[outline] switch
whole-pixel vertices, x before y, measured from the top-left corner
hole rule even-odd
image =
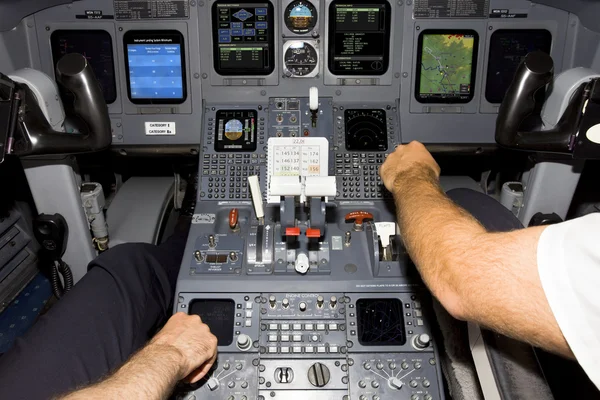
[[[214,391],[218,389],[219,387],[219,381],[217,378],[211,377],[207,382],[207,387],[208,387],[210,391]]]
[[[329,351],[333,354],[338,353],[339,349],[338,350],[338,346],[330,346]]]
[[[300,347],[293,347],[293,353],[300,353],[302,352],[302,348]]]
[[[213,235],[209,235],[208,239],[209,243],[209,247],[211,248],[215,248],[216,247],[216,243],[215,236]]]
[[[253,308],[253,303],[251,302],[247,302],[246,305],[246,309],[248,310],[252,310]]]
[[[314,325],[312,324],[305,324],[305,329],[306,331],[310,331],[314,330]]]
[[[334,309],[337,306],[338,300],[336,296],[331,296],[330,301],[330,308]]]
[[[313,346],[306,346],[305,348],[305,352],[308,353],[314,353],[314,349]]]
[[[245,327],[251,327],[252,325],[252,320],[249,319],[245,321]]]
[[[253,311],[246,311],[246,318],[251,318],[253,313],[251,312]]]
[[[324,299],[323,296],[318,296],[317,301],[317,306],[318,308],[322,308],[324,303]]]
[[[282,300],[282,304],[283,308],[287,309],[289,307],[290,303],[288,299],[286,298],[285,298]],[[288,328],[289,330],[289,327]]]
[[[307,304],[305,302],[301,302],[299,305],[299,309],[301,312],[305,312],[307,308]]]
[[[281,353],[288,353],[290,352],[290,348],[286,346],[285,347],[281,347]]]
[[[269,347],[268,348],[268,352],[271,353],[277,353],[277,347],[271,347],[273,346]]]
[[[269,330],[273,331],[277,331],[278,329],[278,324],[269,324]]]
[[[323,346],[318,346],[317,349],[317,353],[326,353],[326,348]]]
[[[278,336],[276,335],[268,335],[268,341],[271,342],[277,342],[278,340]]]
[[[281,324],[281,329],[282,331],[286,331],[290,329],[290,325],[288,324]]]
[[[293,338],[292,338],[294,342],[301,342],[302,340],[302,335],[293,335]]]
[[[290,340],[290,336],[288,335],[281,335],[281,342],[289,342]]]
[[[300,324],[293,324],[293,330],[296,331],[301,331],[302,329],[302,325]]]
[[[316,325],[317,331],[324,331],[325,329],[325,324],[318,324]]]
[[[276,297],[273,295],[272,294],[269,298],[270,307],[273,308],[277,307],[276,306]]]

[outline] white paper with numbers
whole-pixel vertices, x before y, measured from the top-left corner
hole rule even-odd
[[[268,142],[268,172],[267,193],[268,203],[272,204],[281,202],[279,196],[270,196],[270,186],[271,176],[328,176],[329,160],[329,144],[327,139],[323,138],[270,138]]]

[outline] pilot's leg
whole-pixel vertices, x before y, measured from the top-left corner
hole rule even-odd
[[[470,213],[490,232],[504,232],[523,228],[522,224],[514,214],[503,206],[497,201],[491,197],[482,193],[469,189],[462,188],[450,190],[447,194],[453,201]]]
[[[30,332],[17,341],[13,349],[0,358],[0,397],[7,399],[46,399],[98,380],[123,363],[150,338],[171,313],[171,303],[187,235],[183,230],[158,247],[147,244],[129,244],[118,246],[102,254],[90,264],[89,271],[84,278],[36,323]]]

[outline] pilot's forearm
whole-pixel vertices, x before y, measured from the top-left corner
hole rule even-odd
[[[454,269],[461,267],[454,262],[466,256],[467,250],[477,236],[485,234],[486,230],[469,214],[452,202],[441,189],[438,178],[433,171],[426,167],[417,164],[397,177],[394,192],[401,234],[407,249],[425,282],[432,292],[453,315],[464,316],[466,311],[464,298],[461,293],[463,288],[460,273]]]
[[[141,350],[113,374],[101,382],[71,393],[61,398],[62,400],[129,399],[144,399],[155,400],[166,399],[171,393],[177,382],[181,377],[181,354],[174,347],[152,343]]]
[[[431,169],[418,164],[398,175],[394,190],[402,236],[408,251],[427,285],[448,311],[457,318],[472,321],[509,336],[572,358],[572,353],[563,336],[545,296],[537,269],[537,247],[539,239],[545,227],[538,227],[503,233],[490,233],[472,216],[449,199],[442,190],[437,177]]]

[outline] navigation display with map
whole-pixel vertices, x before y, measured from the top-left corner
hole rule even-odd
[[[478,44],[478,36],[476,32],[471,30],[427,30],[422,32],[419,38],[417,61],[417,73],[415,91],[415,96],[418,101],[424,103],[467,103],[473,98]]]

